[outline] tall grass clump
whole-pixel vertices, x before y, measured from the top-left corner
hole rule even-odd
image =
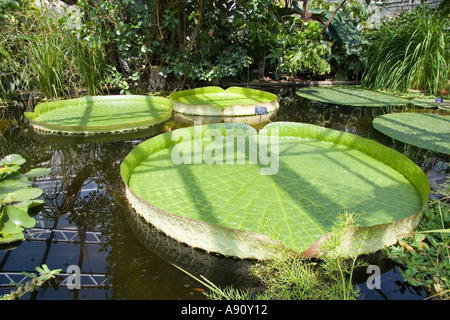
[[[42,94],[49,98],[57,98],[63,96],[68,89],[66,80],[68,63],[67,59],[68,49],[68,41],[60,33],[52,31],[56,26],[50,20],[48,22],[39,26],[41,30],[34,30],[27,34],[23,34],[24,38],[28,41],[29,65],[34,74],[37,78],[38,84]]]
[[[19,36],[23,27],[29,20],[24,18],[24,13],[30,8],[26,4],[20,5],[17,3],[3,3],[0,0],[0,99],[8,100],[17,97],[20,91],[28,90],[33,86],[32,75],[27,66],[27,62],[28,57],[26,53],[26,47],[24,39]]]
[[[424,91],[433,96],[448,86],[449,68],[449,38],[447,30],[448,26],[448,14],[438,10],[432,10],[425,7],[419,7],[411,12],[403,12],[369,36],[369,43],[365,51],[366,67],[361,80],[362,85],[371,88],[403,92],[411,89]]]
[[[73,37],[71,44],[71,48],[75,67],[86,87],[89,95],[96,95],[101,93],[107,66],[104,56],[104,52],[102,46],[97,43],[86,43]]]

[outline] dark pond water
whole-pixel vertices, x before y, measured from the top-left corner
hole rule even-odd
[[[0,157],[13,153],[19,153],[27,159],[26,168],[42,166],[53,168],[51,175],[38,179],[35,184],[44,190],[45,205],[36,215],[37,223],[35,227],[26,231],[26,240],[18,245],[0,250],[0,294],[9,293],[13,288],[9,282],[27,282],[21,271],[34,272],[37,265],[46,264],[52,269],[62,269],[61,278],[52,285],[26,295],[22,299],[39,300],[58,299],[62,300],[169,299],[205,299],[200,284],[173,266],[177,265],[196,275],[203,275],[219,286],[231,285],[238,286],[258,285],[248,272],[250,262],[202,252],[172,240],[159,233],[131,212],[123,195],[123,184],[119,174],[120,163],[133,147],[148,137],[124,141],[81,144],[48,142],[28,133],[25,125],[21,129],[16,127],[0,136]],[[439,176],[435,168],[442,160],[431,153],[420,151],[389,139],[378,133],[372,128],[371,121],[376,115],[393,110],[341,107],[307,101],[295,96],[295,88],[273,91],[279,95],[281,107],[273,121],[290,121],[311,123],[371,138],[408,155],[420,166]],[[375,256],[370,258],[382,267],[381,286],[380,290],[369,290],[364,282],[367,275],[362,274],[359,285],[363,294],[362,299],[425,299],[425,291],[409,286],[403,282],[398,268],[382,257]],[[81,271],[81,289],[69,289],[67,267],[77,265]],[[178,122],[173,127],[181,126]]]

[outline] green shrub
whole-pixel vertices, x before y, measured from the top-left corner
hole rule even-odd
[[[366,67],[361,83],[366,87],[380,89],[386,89],[396,91],[405,91],[409,89],[423,90],[430,94],[435,94],[446,87],[449,74],[449,38],[447,30],[448,26],[448,16],[438,11],[430,10],[425,7],[419,7],[411,12],[404,12],[387,24],[383,25],[381,29],[374,32],[369,36],[369,43],[365,51]]]

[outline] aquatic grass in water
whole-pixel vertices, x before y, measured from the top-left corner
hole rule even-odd
[[[405,91],[409,89],[425,90],[429,94],[435,94],[446,86],[449,70],[449,54],[447,26],[447,18],[437,12],[420,7],[411,13],[403,13],[397,18],[374,33],[365,52],[367,65],[361,81],[362,85],[371,88],[384,89],[396,91]]]

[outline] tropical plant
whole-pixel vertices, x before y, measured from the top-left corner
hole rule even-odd
[[[425,287],[431,296],[447,300],[450,296],[450,206],[447,202],[450,198],[448,197],[437,200],[430,200],[424,212],[424,217],[415,233],[411,234],[405,235],[399,239],[398,245],[387,248],[387,252],[390,258],[401,266],[402,277],[411,285]],[[450,192],[447,184],[446,194]]]
[[[280,25],[280,29],[274,37],[274,44],[270,47],[268,57],[270,63],[277,66],[276,77],[278,78],[283,75],[286,77],[297,76],[303,73],[315,73],[320,75],[330,73],[330,65],[324,58],[331,50],[330,44],[322,40],[321,29],[320,23],[316,21],[304,21],[299,14],[295,13],[284,19]]]
[[[29,209],[33,208],[42,204],[44,200],[38,199],[44,191],[39,188],[33,187],[33,183],[28,179],[39,177],[50,173],[50,169],[42,168],[35,168],[23,174],[19,172],[22,166],[26,161],[23,157],[17,154],[11,154],[0,160],[0,203],[1,207],[0,222],[0,244],[9,243],[24,239],[23,229],[32,227],[36,224],[36,220],[29,214]]]
[[[364,53],[366,66],[360,83],[366,87],[399,91],[410,89],[422,90],[431,95],[435,95],[446,87],[449,75],[449,66],[448,62],[450,57],[448,29],[448,15],[442,14],[441,11],[432,10],[424,6],[418,8],[411,12],[403,12],[386,24],[380,29],[370,34],[367,47]]]
[[[33,1],[20,1],[19,7],[13,5],[12,9],[0,11],[0,21],[2,25],[0,41],[0,94],[7,100],[26,90],[30,91],[38,89],[48,98],[55,98],[67,95],[71,89],[78,84],[78,79],[74,73],[72,60],[69,51],[69,36],[65,19],[55,17],[53,13],[45,8],[39,9],[35,6]]]

